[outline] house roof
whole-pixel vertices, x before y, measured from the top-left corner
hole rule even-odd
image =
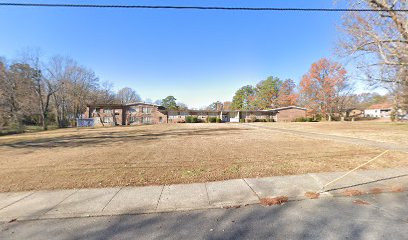
[[[106,107],[117,108],[121,108],[129,106],[143,105],[148,106],[162,107],[162,106],[154,104],[142,102],[134,102],[136,103],[120,104],[91,104],[86,106],[91,107]]]
[[[286,106],[288,107],[283,107],[271,109],[268,110],[271,111],[277,111],[289,109],[294,109],[305,110],[306,112],[307,108],[304,108],[296,106]]]
[[[392,109],[392,104],[390,103],[382,103],[378,104],[374,104],[368,107],[367,110],[380,109]]]
[[[208,110],[194,110],[190,109],[186,110],[168,110],[168,112],[198,112],[213,113],[217,113],[224,112],[222,113],[237,112],[277,112],[282,110],[291,109],[298,109],[306,111],[308,109],[295,106],[286,106],[288,107],[283,107],[271,109],[259,110],[224,110],[220,111]]]
[[[124,105],[126,106],[130,106],[141,105],[152,106],[161,107],[161,105],[153,104],[153,103],[137,102],[133,102],[135,103],[129,103]]]
[[[161,110],[166,110],[163,106],[158,105],[150,103],[138,102],[134,102],[136,103],[120,104],[96,104],[88,105],[88,107],[113,108],[122,108],[126,107],[139,105],[150,106],[158,107],[160,111]],[[283,110],[290,109],[294,109],[307,110],[306,108],[302,108],[297,106],[286,106],[288,107],[283,107],[271,109],[259,110],[224,110],[222,111],[224,113],[233,112],[277,112]],[[199,113],[197,112],[216,113],[222,112],[220,111],[206,110],[196,110],[189,109],[185,110],[167,110],[169,112],[194,112]]]
[[[86,106],[90,107],[103,108],[121,108],[125,107],[121,104],[91,104]]]

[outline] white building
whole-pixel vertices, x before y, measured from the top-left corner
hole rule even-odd
[[[388,103],[383,103],[381,104],[376,104],[372,105],[366,109],[364,111],[364,115],[365,117],[384,118],[389,118],[391,114],[392,108],[392,104]]]

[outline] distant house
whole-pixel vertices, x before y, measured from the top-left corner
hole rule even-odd
[[[167,123],[167,112],[164,107],[153,104],[141,103],[133,103],[131,104],[97,104],[88,106],[85,114],[85,118],[92,118],[94,121],[94,126],[115,126],[126,125],[149,124],[154,124]]]
[[[380,118],[389,118],[391,115],[392,108],[392,104],[390,103],[382,103],[380,104],[375,104],[370,106],[366,109],[364,111],[364,115],[365,117]]]
[[[344,116],[351,118],[355,118],[364,117],[364,110],[362,110],[355,108],[350,108],[352,109],[348,109],[344,112]]]
[[[296,118],[305,117],[307,109],[295,106],[291,106],[264,110],[225,110],[221,111],[201,110],[168,110],[162,106],[144,103],[138,102],[140,103],[124,104],[97,104],[88,106],[84,116],[87,119],[93,120],[93,126],[112,126],[129,125],[152,124],[174,123],[185,122],[186,116],[196,116],[201,122],[206,122],[209,117],[219,117],[224,122],[240,122],[241,119],[248,121],[253,119],[269,121],[294,121]]]

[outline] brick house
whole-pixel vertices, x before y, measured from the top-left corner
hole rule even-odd
[[[138,103],[134,103],[130,104],[103,104],[91,105],[87,106],[87,109],[85,114],[85,118],[94,118],[94,126],[114,126],[127,125],[150,124],[154,124],[167,123],[167,111],[162,107],[154,104]]]
[[[291,106],[265,110],[250,110],[246,111],[238,110],[219,111],[203,110],[167,110],[163,107],[155,104],[139,103],[134,103],[130,104],[103,104],[89,105],[83,117],[94,120],[94,126],[111,126],[130,125],[153,124],[176,123],[185,122],[186,116],[196,116],[202,122],[207,122],[208,117],[219,117],[224,122],[240,122],[240,119],[244,119],[246,122],[254,118],[260,120],[264,119],[268,121],[284,121],[289,122],[301,117],[306,117],[306,109],[295,106]]]
[[[291,122],[298,118],[305,117],[306,117],[306,112],[307,110],[308,109],[295,106],[287,106],[289,107],[284,107],[272,109],[276,112],[276,116],[275,121],[278,122]]]

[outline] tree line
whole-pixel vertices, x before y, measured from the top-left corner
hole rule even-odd
[[[101,82],[93,70],[79,64],[70,57],[54,56],[45,61],[40,58],[38,53],[31,51],[23,54],[22,58],[9,63],[5,58],[0,59],[0,128],[8,128],[14,131],[19,132],[23,131],[25,125],[40,125],[42,129],[47,130],[49,124],[55,124],[59,127],[64,127],[75,125],[75,118],[80,118],[85,111],[88,104],[122,104],[141,101],[140,96],[132,89],[128,87],[123,88],[115,93],[112,84],[108,82]]]
[[[295,105],[307,108],[309,115],[315,118],[323,118],[330,121],[335,117],[345,117],[348,110],[355,109],[364,110],[373,104],[382,103],[393,101],[395,97],[391,92],[385,95],[381,95],[377,93],[355,93],[355,87],[342,64],[325,58],[322,58],[311,65],[309,70],[300,80],[298,87],[292,79],[287,79],[283,81],[277,77],[269,77],[254,86],[250,85],[243,86],[235,92],[232,101],[223,102],[217,101],[207,107],[208,110],[264,110]]]
[[[104,103],[126,103],[140,101],[140,97],[132,88],[124,88],[115,93],[111,83],[101,82],[93,70],[79,64],[69,57],[55,56],[45,61],[35,52],[26,52],[21,59],[10,62],[0,58],[0,127],[9,127],[21,132],[25,124],[40,124],[45,131],[49,124],[54,122],[60,127],[72,125],[73,121],[84,112],[87,104]],[[338,43],[338,55],[353,59],[361,78],[353,80],[367,81],[370,85],[384,87],[390,91],[383,101],[392,101],[394,109],[408,110],[408,18],[405,12],[391,11],[398,9],[407,9],[408,3],[404,0],[364,0],[358,2],[359,7],[387,11],[365,12],[347,12],[341,26],[342,36]],[[232,100],[224,103],[216,101],[206,109],[218,110],[222,109],[229,110],[233,109],[248,110],[265,109],[293,105],[303,106],[309,109],[311,114],[321,116],[329,120],[335,116],[343,113],[346,109],[355,107],[361,108],[371,102],[376,102],[381,97],[371,94],[354,94],[354,87],[343,65],[323,57],[311,65],[310,69],[301,79],[298,87],[292,79],[282,80],[276,77],[269,77],[254,86],[250,85],[244,86],[237,90]],[[184,104],[177,101],[172,95],[155,102],[174,110],[182,110],[188,107]],[[350,7],[354,7],[355,2],[349,1]]]
[[[377,10],[372,12],[350,12],[346,13],[339,28],[341,32],[341,36],[337,44],[337,54],[341,57],[350,59],[356,66],[357,77],[352,80],[364,82],[373,87],[382,87],[388,90],[388,94],[383,101],[392,102],[394,115],[399,108],[408,112],[408,18],[406,12],[392,10],[408,9],[408,2],[404,0],[364,0],[357,3],[353,1],[346,1],[350,8],[360,8]],[[308,73],[303,76],[297,88],[297,104],[308,108],[312,114],[322,116],[327,119],[331,119],[335,115],[340,113],[349,108],[361,108],[379,98],[368,93],[358,94],[353,93],[354,88],[343,66],[340,64],[323,58],[312,65]],[[267,79],[265,84],[261,83],[256,86],[244,86],[237,91],[232,102],[225,102],[225,105],[238,109],[259,109],[284,105],[279,102],[279,89],[280,83],[271,77]],[[263,94],[262,87],[268,90],[267,94]],[[223,105],[219,103],[210,107]],[[266,102],[264,96],[268,96]]]

